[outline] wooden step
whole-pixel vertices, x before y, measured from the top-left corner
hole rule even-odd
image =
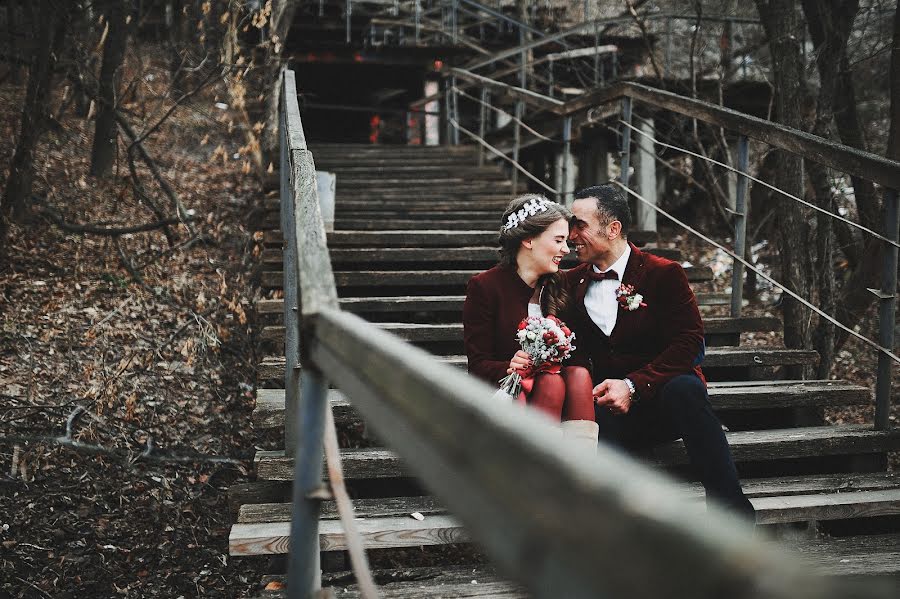
[[[384,175],[390,178],[404,178],[408,177],[419,178],[430,174],[440,175],[448,172],[446,168],[438,165],[412,166],[405,164],[377,167],[365,167],[350,165],[342,165],[331,170],[341,179],[351,179]],[[455,166],[451,172],[456,176],[468,179],[509,179],[503,171],[493,166],[471,166]]]
[[[339,300],[341,309],[359,314],[382,313],[455,313],[461,315],[465,296],[461,295],[450,295],[446,296],[399,296],[377,297],[343,298]],[[256,302],[256,310],[259,315],[283,315],[283,299],[261,299]],[[701,292],[696,294],[699,307],[725,305],[730,302],[730,294]]]
[[[876,431],[869,425],[843,425],[770,430],[729,432],[727,436],[735,462],[756,462],[813,457],[878,453],[900,449],[900,430]],[[412,475],[405,471],[399,458],[387,449],[342,449],[342,458],[345,479],[393,478]],[[283,451],[258,451],[255,458],[258,478],[262,480],[291,480],[293,476],[293,459],[285,457]],[[676,466],[688,464],[687,455],[680,440],[655,447],[645,456],[657,466]]]
[[[771,524],[900,515],[900,479],[888,473],[887,477],[833,477],[829,488],[821,489],[822,477],[815,477],[819,485],[805,493],[776,496],[783,479],[759,481],[747,485],[746,494],[755,508],[757,524]],[[466,542],[468,537],[463,526],[432,497],[355,500],[353,505],[364,544],[369,549],[435,545]],[[229,545],[231,555],[260,555],[286,552],[290,529],[290,503],[249,506],[242,508],[238,524],[232,527]],[[333,505],[324,505],[320,524],[320,547],[322,551],[347,550],[346,538]],[[705,509],[702,488],[684,486],[685,498],[694,503],[698,511]],[[865,489],[857,491],[840,491],[844,484],[852,482]],[[411,517],[412,512],[422,514],[424,519],[418,520]],[[795,489],[804,486],[792,480]]]
[[[819,572],[822,576],[878,577],[900,579],[900,534],[893,534],[867,535],[797,541],[791,542],[790,546]]]
[[[812,380],[808,381],[754,381],[709,383],[710,402],[716,410],[746,410],[796,408],[818,408],[866,404],[871,398],[870,389],[843,381]],[[257,389],[256,405],[252,415],[254,426],[258,428],[282,427],[284,414],[284,389]],[[357,424],[363,420],[342,393],[336,390],[329,390],[329,400],[335,421],[343,425]]]
[[[383,263],[392,264],[425,263],[429,264],[442,263],[472,263],[492,266],[498,262],[498,249],[493,246],[482,246],[480,247],[445,248],[334,248],[329,251],[332,264],[335,268],[344,263],[363,264],[372,264]],[[260,259],[264,264],[279,265],[283,263],[283,252],[276,248],[265,248]],[[681,261],[681,250],[666,248],[649,247],[643,249],[644,252],[674,260]],[[563,264],[575,264],[575,257],[565,260]]]
[[[463,566],[453,566],[402,568],[391,570],[376,569],[371,572],[378,587],[379,596],[385,599],[525,599],[530,596],[521,587],[505,580],[497,574],[492,566],[485,564],[475,564]],[[352,572],[322,573],[322,587],[330,589],[339,599],[358,599],[362,598]],[[284,587],[286,577],[282,575],[271,575],[263,577],[261,584],[262,588],[273,587],[279,590],[268,591],[259,599],[280,599],[287,596]]]
[[[457,228],[452,229],[425,231],[416,230],[394,231],[341,230],[327,234],[327,243],[330,248],[342,247],[391,248],[414,247],[439,247],[443,248],[477,246],[496,246],[499,227],[490,229],[465,230]],[[657,242],[658,234],[650,231],[634,231],[629,234],[629,239],[638,246]],[[263,239],[266,245],[274,245],[281,247],[283,240],[281,230],[264,231]]]
[[[376,325],[382,329],[390,332],[411,343],[457,341],[461,343],[463,339],[463,325],[459,323],[425,324],[420,323],[380,322]],[[773,317],[745,317],[711,317],[703,320],[704,329],[706,336],[738,334],[742,332],[757,331],[771,331],[780,325],[780,320]],[[270,325],[262,328],[258,338],[265,341],[284,342],[284,327],[280,325]]]
[[[763,347],[714,347],[708,348],[702,366],[707,375],[711,369],[728,368],[796,365],[816,364],[818,360],[817,352],[809,350]],[[270,357],[263,360],[257,367],[257,375],[259,380],[282,380],[284,375],[284,357]],[[435,357],[439,361],[462,368],[467,367],[467,361],[464,355]]]
[[[436,287],[453,286],[463,288],[471,278],[483,271],[475,269],[462,269],[458,270],[408,270],[402,271],[374,270],[354,271],[350,272],[338,271],[334,273],[335,283],[339,289],[343,287],[361,288],[366,287],[376,287],[382,290],[388,287]],[[711,268],[703,266],[692,266],[684,269],[689,282],[704,282],[713,279]],[[260,283],[263,288],[281,288],[282,278],[282,271],[262,271]]]

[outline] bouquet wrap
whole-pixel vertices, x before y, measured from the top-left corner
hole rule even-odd
[[[495,398],[511,401],[525,402],[527,395],[532,391],[536,376],[540,374],[560,374],[562,362],[570,356],[575,347],[573,343],[575,336],[565,324],[554,316],[543,317],[531,316],[525,318],[519,323],[516,335],[521,346],[531,359],[531,364],[526,370],[513,372],[499,381],[499,390],[494,394]]]

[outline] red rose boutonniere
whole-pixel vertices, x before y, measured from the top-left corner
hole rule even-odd
[[[646,307],[647,305],[643,300],[643,295],[636,293],[633,285],[622,284],[616,291],[616,297],[621,309],[628,311],[634,311],[642,307]]]

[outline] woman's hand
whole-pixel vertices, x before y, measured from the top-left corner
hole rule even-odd
[[[511,359],[507,374],[511,374],[516,371],[523,371],[530,367],[531,363],[531,359],[528,353],[520,349]]]

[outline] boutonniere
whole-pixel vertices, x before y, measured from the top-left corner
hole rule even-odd
[[[636,293],[633,285],[622,284],[616,291],[616,297],[621,309],[628,311],[634,311],[642,307],[646,307],[647,305],[643,300],[643,295]]]

